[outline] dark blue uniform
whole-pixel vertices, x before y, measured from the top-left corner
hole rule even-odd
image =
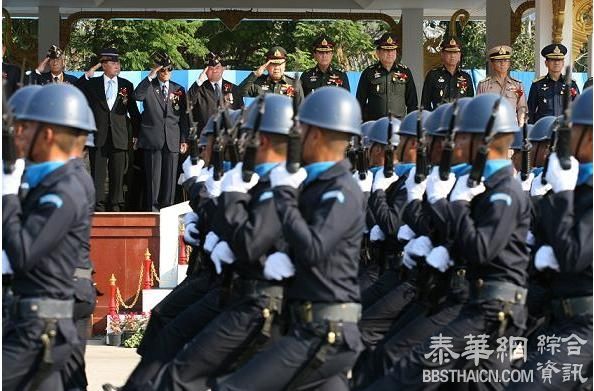
[[[563,97],[565,85],[563,74],[557,81],[550,78],[549,73],[547,75],[535,80],[531,86],[527,102],[529,114],[529,123],[534,123],[539,119],[545,116],[558,116],[563,114]],[[572,79],[570,88],[571,100],[573,100],[580,92],[576,83]]]
[[[73,162],[69,162],[44,175],[38,184],[31,183],[31,187],[22,205],[16,195],[3,195],[3,245],[14,271],[13,288],[16,300],[11,318],[3,339],[3,390],[21,390],[45,377],[44,389],[61,389],[59,371],[72,351],[72,344],[77,343],[77,333],[72,319],[73,301],[75,286],[73,280],[74,270],[81,257],[81,242],[79,233],[88,228],[89,212],[88,196],[78,180],[77,167]],[[49,336],[52,349],[44,349],[43,335]],[[44,308],[49,308],[50,316],[38,313]],[[37,299],[40,304],[31,303]]]
[[[356,321],[333,322],[327,311],[333,305],[343,308],[349,307],[354,308],[359,301],[359,288],[357,282],[359,253],[364,226],[364,200],[362,192],[352,178],[348,161],[340,161],[320,174],[315,180],[305,183],[301,193],[289,187],[282,186],[274,189],[274,199],[283,229],[283,234],[290,247],[289,255],[294,264],[296,272],[286,291],[287,301],[294,320],[289,333],[220,383],[217,389],[224,390],[248,389],[252,390],[283,389],[289,385],[303,387],[316,387],[325,383],[329,378],[338,381],[332,386],[348,389],[343,375],[352,365],[361,348],[361,343]],[[324,308],[325,314],[318,316],[317,308]],[[312,361],[316,361],[315,370],[311,370]],[[346,312],[339,311],[342,317]]]

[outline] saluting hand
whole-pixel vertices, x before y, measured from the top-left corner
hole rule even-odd
[[[210,66],[206,66],[203,70],[199,76],[197,80],[197,84],[200,85],[201,85],[208,79],[207,72],[209,70]]]
[[[38,73],[42,73],[46,68],[49,61],[49,57],[45,57],[38,65],[38,66],[36,69],[36,70]]]
[[[85,74],[85,75],[87,79],[92,78],[96,70],[98,70],[102,65],[101,63],[97,63],[97,64],[90,68]]]
[[[266,68],[270,63],[272,61],[268,60],[265,64],[262,65],[254,71],[254,74],[258,77],[262,75],[266,69]]]
[[[159,70],[163,68],[163,67],[164,66],[160,65],[155,68],[151,69],[151,71],[148,76],[148,78],[152,80],[153,79],[156,77]]]

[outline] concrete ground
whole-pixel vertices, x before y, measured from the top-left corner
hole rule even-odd
[[[101,385],[108,382],[118,386],[123,385],[128,376],[132,371],[139,361],[140,357],[136,353],[136,349],[120,347],[114,347],[105,345],[104,338],[88,340],[85,358],[86,358],[86,372],[89,384],[88,391],[102,391]]]

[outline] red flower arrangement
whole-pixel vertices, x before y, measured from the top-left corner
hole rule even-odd
[[[519,99],[524,93],[523,89],[521,87],[517,87],[515,91],[516,94]]]
[[[126,104],[127,104],[128,98],[128,91],[126,87],[121,87],[118,93],[118,94],[121,98],[123,103]]]
[[[283,86],[282,90],[286,96],[292,97],[295,95],[295,91],[294,87],[290,85],[286,85],[286,86],[287,87]]]
[[[570,90],[570,94],[572,98],[575,98],[577,95],[577,91],[575,87],[571,87]]]
[[[394,74],[393,82],[394,80],[395,82],[397,78],[399,82],[405,82],[408,78],[408,74],[407,74],[404,72],[398,72]]]
[[[461,94],[465,94],[468,87],[468,84],[466,79],[462,77],[461,77],[457,79],[457,83],[456,86],[459,90]]]

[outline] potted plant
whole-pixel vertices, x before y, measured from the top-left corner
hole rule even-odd
[[[119,315],[114,316],[108,315],[107,320],[106,344],[112,346],[120,346],[122,341],[122,327]]]
[[[127,313],[124,317],[122,324],[122,343],[125,343],[125,341],[133,336],[136,332],[139,326],[139,322],[137,318],[135,313]]]

